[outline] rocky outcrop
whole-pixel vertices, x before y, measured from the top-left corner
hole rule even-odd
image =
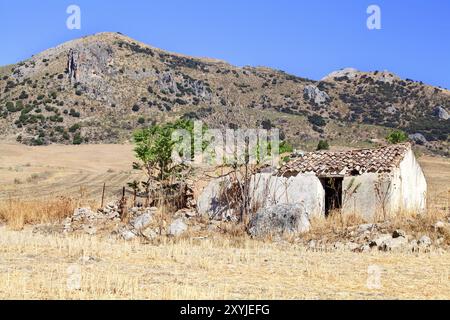
[[[359,71],[357,69],[353,68],[346,68],[332,72],[326,76],[322,79],[323,81],[335,79],[334,78],[348,77],[347,78],[351,79],[355,78]]]
[[[77,80],[77,68],[78,70],[77,57],[78,57],[74,50],[70,49],[68,56],[67,67],[68,77],[71,83],[75,83]]]
[[[424,135],[420,133],[413,133],[415,134],[411,134],[408,136],[410,140],[416,143],[417,144],[423,145],[427,143],[428,142]]]
[[[304,89],[304,96],[308,98],[308,100],[311,100],[320,105],[325,103],[330,99],[329,95],[325,92],[320,90],[320,89],[313,85],[306,85]]]
[[[435,116],[442,120],[448,120],[450,117],[448,112],[441,106],[439,106],[435,108],[434,112]]]
[[[257,237],[272,235],[297,234],[308,232],[310,228],[310,224],[308,215],[300,204],[280,204],[259,210],[250,223],[249,232],[252,236]]]

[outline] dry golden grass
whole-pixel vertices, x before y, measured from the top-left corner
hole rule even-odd
[[[85,236],[78,237],[70,236],[31,234],[30,230],[17,232],[1,228],[0,233],[0,298],[5,299],[235,299],[395,299],[399,298],[414,299],[450,299],[450,253],[440,253],[403,254],[381,253],[360,254],[342,251],[330,252],[308,252],[302,247],[287,243],[275,243],[255,241],[247,238],[219,238],[199,240],[194,239],[174,241],[167,240],[159,245],[150,245],[137,242],[124,242]],[[381,270],[379,288],[371,289],[366,285],[371,276],[367,268],[374,265]],[[79,290],[72,290],[74,278],[76,282],[78,270],[81,278]],[[92,257],[91,261],[82,257]]]
[[[119,145],[84,145],[76,146],[54,145],[38,147],[33,147],[12,143],[0,143],[0,200],[6,200],[12,198],[24,199],[28,200],[59,196],[80,197],[87,196],[100,202],[103,183],[106,183],[106,197],[115,197],[127,183],[139,177],[139,173],[131,169],[132,162],[134,161],[133,146],[129,144]]]
[[[311,252],[292,241],[276,243],[248,239],[242,227],[229,224],[222,225],[222,235],[209,234],[207,238],[197,239],[190,234],[178,240],[162,238],[156,243],[125,242],[99,237],[33,233],[29,224],[59,221],[72,212],[74,207],[86,204],[92,199],[96,200],[92,207],[99,206],[98,198],[102,183],[122,184],[131,179],[129,167],[132,160],[131,146],[51,146],[38,149],[17,145],[0,145],[0,222],[8,225],[0,227],[0,299],[223,299],[414,299],[450,299],[450,252],[412,253],[352,253],[347,251]],[[448,215],[448,206],[450,162],[442,158],[420,157],[428,181],[430,210],[427,216],[412,216],[407,212],[391,220],[392,227],[404,229],[414,235],[424,233],[433,237],[432,224]],[[313,221],[312,235],[325,235],[340,231],[349,226],[363,223],[357,216],[334,216],[327,220]],[[368,289],[368,267],[374,265],[381,269],[381,288]],[[71,290],[67,283],[80,270],[80,290]],[[57,198],[56,195],[70,195],[70,198]],[[94,257],[92,261],[84,261],[83,257]],[[450,231],[445,236],[448,242]]]
[[[53,199],[39,200],[31,200],[25,201],[13,199],[6,201],[0,202],[0,221],[6,222],[9,227],[14,230],[21,230],[26,224],[34,224],[51,223],[60,221],[64,218],[71,215],[76,207],[78,206],[79,202],[70,198],[58,197]]]
[[[311,231],[303,237],[306,239],[321,239],[326,237],[330,240],[341,240],[340,237],[349,232],[349,228],[366,223],[378,223],[385,226],[385,228],[391,232],[397,229],[404,230],[408,236],[417,239],[424,235],[428,236],[434,241],[442,237],[444,245],[450,245],[450,227],[446,226],[436,231],[435,225],[439,221],[446,222],[450,217],[450,212],[447,210],[432,208],[427,211],[427,214],[420,214],[416,212],[401,211],[384,219],[380,216],[372,221],[365,221],[360,215],[356,214],[341,215],[338,211],[333,213],[326,218],[322,217],[313,217],[311,221]]]

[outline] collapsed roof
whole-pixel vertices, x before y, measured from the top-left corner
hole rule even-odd
[[[364,173],[387,173],[398,167],[405,155],[411,148],[411,143],[404,143],[400,144],[390,145],[372,149],[365,149],[336,152],[322,151],[307,153],[296,158],[286,164],[280,168],[277,175],[282,176],[293,176],[302,173],[313,173],[319,176],[343,176],[360,175]]]

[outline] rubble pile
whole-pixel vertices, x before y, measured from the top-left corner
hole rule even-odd
[[[446,243],[445,235],[446,230],[450,230],[450,223],[446,223],[439,221],[434,226],[434,234],[436,239],[432,240],[427,234],[421,234],[411,235],[401,229],[396,229],[392,232],[389,231],[391,226],[389,222],[364,224],[347,228],[342,232],[327,236],[312,238],[299,239],[299,242],[304,244],[309,250],[316,251],[345,250],[356,252],[370,252],[374,251],[391,252],[428,252],[436,250],[448,250],[449,246]]]

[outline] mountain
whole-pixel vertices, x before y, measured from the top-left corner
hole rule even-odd
[[[53,143],[73,144],[109,142],[121,142],[129,139],[134,129],[158,122],[184,117],[203,120],[211,126],[281,128],[283,136],[298,146],[311,147],[320,139],[329,139],[333,144],[353,145],[384,137],[391,128],[399,128],[410,134],[412,138],[432,151],[449,155],[450,111],[450,91],[399,77],[387,71],[363,72],[350,68],[336,71],[318,81],[297,77],[278,70],[262,67],[237,67],[219,60],[192,57],[169,52],[143,44],[118,33],[101,33],[68,42],[43,52],[15,65],[0,67],[0,135],[7,139],[16,139],[24,144],[39,145]]]

